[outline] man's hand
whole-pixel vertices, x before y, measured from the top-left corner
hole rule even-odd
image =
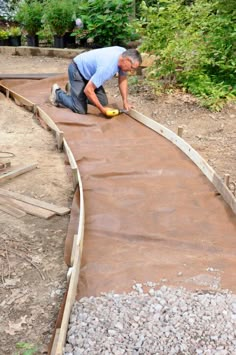
[[[127,102],[123,102],[123,108],[128,111],[130,111],[130,109],[134,108],[134,106],[130,104],[126,101]]]

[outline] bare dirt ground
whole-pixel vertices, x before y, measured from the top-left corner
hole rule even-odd
[[[42,219],[28,215],[18,219],[0,211],[1,238],[0,251],[0,335],[1,339],[0,354],[22,354],[32,344],[38,349],[35,354],[47,353],[47,346],[51,337],[54,324],[66,284],[66,267],[63,260],[64,244],[69,218],[69,216],[55,216],[48,220]],[[58,205],[70,207],[73,194],[72,182],[66,171],[64,163],[64,154],[57,151],[54,137],[51,133],[42,128],[36,120],[32,118],[32,114],[8,100],[0,92],[0,162],[10,160],[13,166],[37,162],[38,168],[1,185],[2,188],[26,194]],[[213,113],[198,106],[196,100],[190,95],[178,93],[171,95],[155,96],[151,89],[142,84],[142,77],[135,80],[131,77],[130,84],[130,99],[135,109],[156,120],[176,132],[179,125],[184,128],[183,138],[197,150],[222,177],[225,173],[229,173],[234,181],[236,179],[236,105],[232,104],[227,106],[220,113]],[[66,73],[70,60],[60,58],[38,57],[22,57],[0,54],[0,69],[2,73]],[[114,78],[105,86],[111,101],[119,100],[119,92],[117,86],[117,79]],[[1,152],[10,152],[14,155],[6,158],[7,154]]]
[[[38,350],[32,353],[42,354],[46,353],[62,298],[65,290],[67,268],[64,263],[64,243],[69,219],[69,215],[63,216],[54,216],[48,220],[29,215],[18,219],[0,211],[0,319],[0,355],[17,354],[23,354],[32,343]],[[38,168],[15,178],[6,183],[1,183],[1,188],[20,193],[62,206],[70,207],[73,194],[72,182],[67,174],[64,163],[64,154],[57,151],[55,140],[52,133],[42,128],[29,112],[6,99],[4,95],[0,93],[0,161],[5,162],[10,160],[13,168],[37,162]],[[1,71],[6,73],[41,72],[59,72],[61,68],[56,59],[51,59],[48,67],[47,57],[43,60],[35,58],[7,57],[0,55]],[[10,152],[10,155],[3,152]]]

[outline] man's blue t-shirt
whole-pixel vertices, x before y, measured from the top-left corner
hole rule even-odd
[[[91,80],[97,89],[107,80],[113,77],[117,72],[121,75],[127,75],[119,69],[118,65],[118,61],[120,56],[126,49],[122,47],[116,46],[109,47],[98,49],[92,50],[78,55],[73,59],[83,77],[87,80]]]

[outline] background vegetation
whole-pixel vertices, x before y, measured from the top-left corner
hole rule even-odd
[[[155,54],[157,59],[149,74],[150,78],[154,78],[161,88],[167,90],[177,86],[192,93],[198,97],[203,105],[213,110],[220,110],[226,102],[236,98],[236,11],[235,0],[197,0],[193,1],[173,0],[152,1],[152,6],[147,6],[147,2],[141,2],[139,14],[140,18],[137,22],[137,28],[143,39],[142,50]]]
[[[84,25],[83,29],[78,29],[75,33],[80,38],[93,38],[94,42],[99,46],[122,45],[126,43],[130,40],[132,33],[132,29],[129,24],[133,10],[133,0],[97,0],[95,1],[79,1],[76,10],[77,15],[82,21]]]
[[[29,12],[26,17],[21,14],[15,17],[21,27],[26,29],[26,19],[30,25],[37,25],[32,32],[38,31],[41,37],[49,38],[54,34],[64,35],[67,31],[73,31],[77,39],[91,40],[98,46],[125,45],[131,40],[140,37],[142,44],[139,50],[154,54],[157,58],[154,65],[150,68],[148,79],[154,86],[157,91],[167,91],[180,88],[197,96],[203,105],[213,110],[220,110],[225,103],[236,98],[236,11],[235,0],[135,0],[59,0],[21,0],[2,0],[2,4],[10,11],[8,18],[14,18],[13,14],[17,13],[19,5],[22,10],[27,2],[32,7],[34,3],[34,11]],[[75,28],[75,18],[80,18],[83,23],[83,28]]]

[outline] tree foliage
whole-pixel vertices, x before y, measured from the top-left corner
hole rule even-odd
[[[236,9],[234,0],[229,0],[226,2],[222,0],[197,0],[190,2],[186,5],[186,1],[180,0],[160,0],[155,2],[152,6],[147,6],[144,0],[141,5],[141,16],[139,26],[139,31],[144,38],[142,48],[144,50],[156,54],[158,59],[151,71],[153,77],[158,78],[165,87],[170,87],[174,85],[179,85],[199,97],[203,105],[215,110],[220,110],[225,102],[236,97]]]
[[[73,28],[75,17],[74,4],[74,0],[45,0],[44,7],[44,12],[42,20],[45,27],[49,27],[53,34],[55,34],[58,36],[63,36],[69,29]]]
[[[103,46],[107,45],[122,44],[128,40],[131,34],[131,27],[129,26],[130,18],[132,11],[133,0],[91,0],[87,1],[79,1],[76,11],[77,16],[82,19],[84,25],[83,29],[79,29],[74,33],[80,38],[87,37],[92,37],[97,44]]]
[[[20,23],[22,27],[26,30],[29,35],[34,35],[41,29],[42,25],[41,18],[42,20],[43,10],[43,6],[41,2],[37,0],[32,0],[29,2],[22,0],[24,1],[20,2],[19,6],[16,12],[15,20]]]

